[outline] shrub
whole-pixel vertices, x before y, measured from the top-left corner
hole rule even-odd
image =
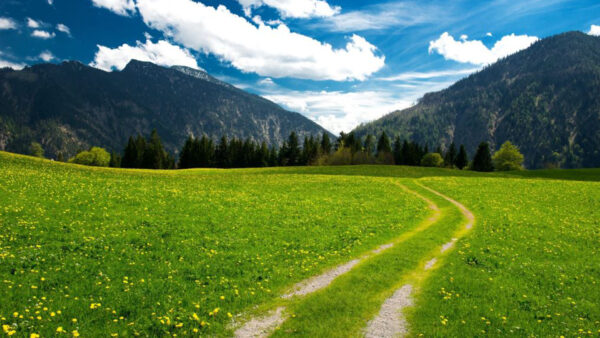
[[[429,153],[424,155],[421,161],[421,165],[425,167],[442,167],[444,163],[444,161],[442,157],[439,153]]]
[[[85,151],[81,152],[74,157],[69,160],[70,163],[74,163],[79,164],[91,166],[108,167],[111,160],[111,156],[105,149],[97,147],[92,147],[89,151]]]
[[[523,169],[522,165],[524,161],[524,156],[520,152],[518,147],[514,145],[509,141],[506,141],[496,153],[494,154],[492,159],[495,170],[504,171],[521,170]]]
[[[42,144],[35,142],[30,143],[29,152],[30,155],[35,157],[44,158],[44,150],[41,145]]]

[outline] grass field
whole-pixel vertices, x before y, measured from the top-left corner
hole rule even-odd
[[[521,336],[579,336],[600,334],[600,182],[600,170],[523,172],[504,174],[481,174],[452,170],[383,166],[276,168],[235,170],[142,171],[79,167],[0,152],[0,318],[4,334],[53,336],[59,334],[88,336],[129,335],[232,335],[232,320],[238,315],[259,312],[284,305],[290,317],[273,333],[278,336],[358,336],[386,299],[407,280],[415,285],[415,306],[407,311],[411,336],[508,335]],[[295,283],[364,254],[392,240],[397,245],[364,261],[322,290],[286,301],[278,297]],[[424,189],[420,184],[445,194],[467,206],[477,217],[472,231],[463,233],[464,219],[456,206]],[[455,248],[441,256],[431,272],[421,272],[423,266],[450,238],[459,238]],[[427,223],[432,213],[425,198],[439,206],[439,220]]]

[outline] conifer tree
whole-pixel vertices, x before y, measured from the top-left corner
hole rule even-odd
[[[287,162],[289,166],[294,166],[299,164],[300,156],[300,149],[299,144],[298,137],[295,131],[292,131],[288,139],[287,146],[287,152],[286,156],[288,161]]]
[[[466,151],[464,145],[461,144],[456,160],[455,164],[457,168],[461,170],[467,166],[468,164],[468,156]]]
[[[445,166],[449,167],[453,167],[456,163],[456,158],[457,156],[456,147],[453,141],[446,153],[444,158]]]
[[[125,148],[123,157],[120,165],[124,168],[136,168],[138,165],[138,152],[137,147],[138,145],[136,141],[133,136],[130,136],[128,142]]]
[[[477,151],[473,159],[472,170],[476,171],[485,172],[490,172],[494,170],[489,145],[487,142],[482,142],[478,147]]]
[[[403,156],[403,147],[402,142],[399,136],[396,136],[393,146],[393,150],[394,160],[395,164],[399,165],[403,164],[404,161]]]
[[[384,130],[381,135],[378,142],[377,147],[377,151],[378,155],[387,153],[391,153],[392,148],[391,150],[390,140]]]
[[[332,150],[332,146],[330,138],[327,132],[326,132],[324,133],[323,133],[320,146],[321,148],[322,153],[327,155],[330,154]]]
[[[364,146],[364,150],[367,154],[372,155],[375,153],[375,138],[373,135],[369,134],[368,134],[365,139]]]

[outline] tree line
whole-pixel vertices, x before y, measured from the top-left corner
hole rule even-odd
[[[492,155],[489,144],[485,142],[481,143],[471,160],[463,144],[457,147],[453,142],[444,152],[440,146],[431,151],[428,146],[396,137],[393,142],[384,131],[378,138],[368,134],[363,140],[354,133],[343,133],[333,142],[327,133],[317,136],[307,136],[301,141],[296,132],[292,132],[281,147],[268,146],[266,142],[256,142],[251,139],[244,140],[222,136],[217,143],[205,135],[199,138],[189,136],[182,147],[177,161],[165,150],[157,131],[153,130],[147,139],[140,135],[130,137],[122,155],[115,153],[110,154],[102,148],[94,147],[78,154],[68,161],[75,163],[90,165],[129,168],[160,169],[273,167],[278,166],[335,165],[379,164],[454,168],[478,171],[513,170],[521,170],[524,158],[517,147],[508,142]]]

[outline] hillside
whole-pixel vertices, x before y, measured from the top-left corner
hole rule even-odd
[[[293,131],[297,131],[301,137],[308,134],[322,134],[326,130],[299,114],[286,111],[271,101],[243,91],[216,79],[204,72],[182,67],[165,68],[149,63],[132,60],[121,72],[106,72],[72,61],[59,64],[40,64],[17,71],[6,68],[0,71],[0,150],[25,153],[30,143],[36,141],[42,143],[48,157],[54,157],[59,151],[68,156],[92,145],[105,147],[110,150],[121,151],[130,135],[138,133],[146,134],[156,127],[168,151],[176,153],[188,135],[198,136],[205,134],[216,139],[225,134],[229,137],[248,138],[278,146]]]
[[[600,38],[577,32],[570,32],[541,40],[527,49],[506,58],[440,92],[427,94],[414,106],[405,110],[394,112],[374,122],[360,126],[355,131],[360,136],[384,132],[433,146],[447,146],[453,141],[458,144],[464,144],[472,155],[480,141],[489,141],[494,149],[499,148],[502,143],[509,140],[518,145],[526,158],[525,165],[530,168],[562,166],[567,168],[600,166],[600,76]]]

